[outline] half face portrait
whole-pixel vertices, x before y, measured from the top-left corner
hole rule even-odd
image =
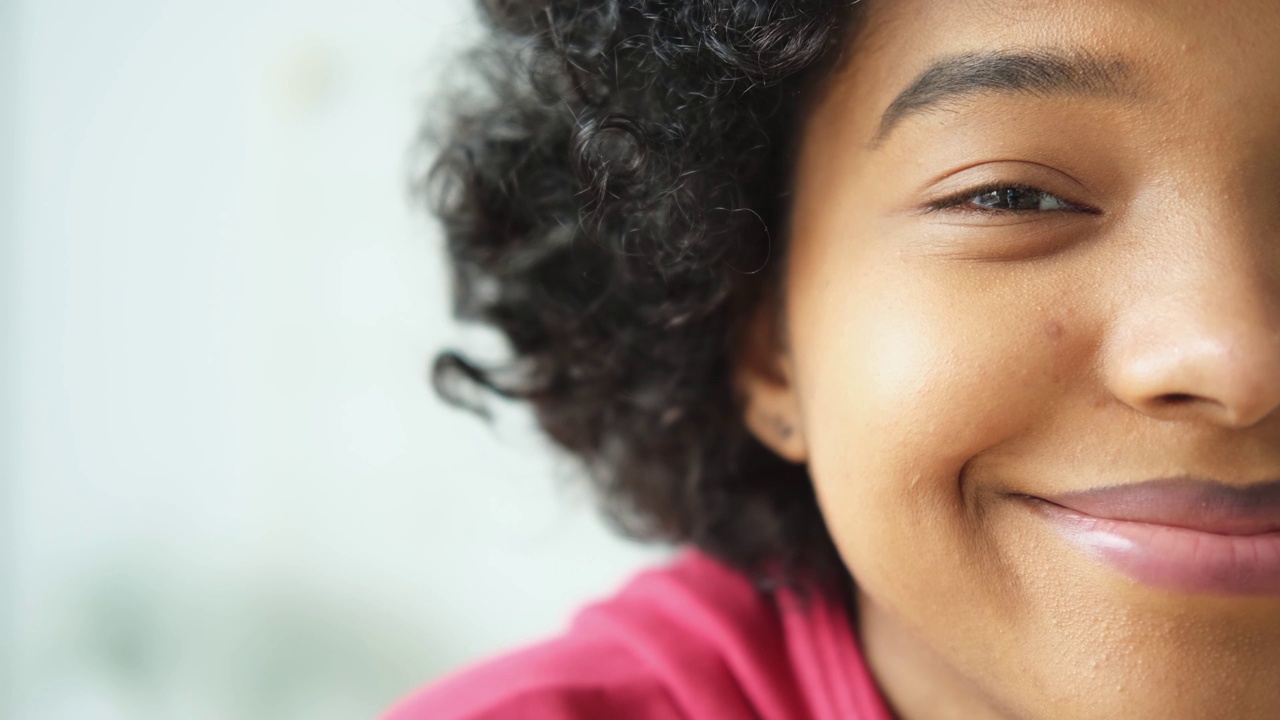
[[[709,621],[708,608],[742,607],[718,594],[674,635],[690,640],[707,626],[745,696],[757,697],[760,677],[795,683],[806,710],[746,712],[742,717],[1065,720],[1280,717],[1280,72],[1280,5],[1266,0],[865,0],[861,2],[487,3],[504,71],[490,73],[497,99],[458,112],[434,177],[450,188],[441,204],[461,314],[504,331],[516,360],[499,371],[450,352],[435,367],[442,392],[463,405],[461,388],[478,386],[530,403],[547,435],[583,465],[610,516],[631,536],[666,541],[723,565],[781,636],[743,619]],[[716,694],[690,666],[672,658],[669,692]],[[686,657],[684,647],[644,650],[644,657]],[[803,660],[811,641],[828,648],[816,664]],[[677,563],[680,578],[707,576]]]
[[[1263,717],[1280,711],[1280,215],[1280,8],[1268,2],[918,2],[866,3],[861,25],[802,128],[774,344],[746,370],[747,417],[759,438],[793,462],[807,464],[832,536],[856,585],[865,648],[904,718],[942,717],[929,707],[955,701],[953,717]],[[798,431],[785,438],[768,425],[779,414]]]

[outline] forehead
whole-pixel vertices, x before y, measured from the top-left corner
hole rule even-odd
[[[861,129],[874,137],[872,126],[897,97],[942,59],[1004,51],[1021,53],[1049,50],[1061,55],[1092,58],[1127,68],[1135,92],[1144,93],[1154,109],[1163,102],[1166,110],[1207,101],[1239,116],[1241,111],[1256,110],[1255,118],[1263,123],[1280,108],[1280,3],[1268,0],[968,0],[865,0],[860,27],[851,44],[850,55],[827,86],[848,103],[842,111],[843,121],[868,125]]]
[[[871,40],[884,33],[904,32],[919,40],[920,46],[943,42],[980,49],[993,43],[1052,42],[1070,38],[1120,49],[1132,42],[1145,40],[1150,33],[1173,33],[1179,40],[1210,39],[1251,42],[1255,49],[1274,45],[1272,31],[1280,14],[1280,5],[1268,0],[864,0],[864,39]]]

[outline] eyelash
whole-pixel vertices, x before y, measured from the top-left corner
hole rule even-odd
[[[927,212],[947,211],[968,213],[1008,215],[1054,212],[1066,212],[1088,214],[1101,214],[1098,210],[1069,201],[1059,196],[1031,185],[1016,183],[992,183],[961,191],[931,203],[926,208]],[[985,207],[974,202],[980,196],[998,192],[1003,193],[1011,190],[1050,197],[1061,203],[1063,207],[1049,210],[1031,209],[1010,209]]]

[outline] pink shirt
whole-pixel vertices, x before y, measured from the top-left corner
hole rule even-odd
[[[815,598],[807,603],[787,591],[769,597],[756,592],[745,577],[697,551],[686,551],[672,565],[640,574],[615,597],[582,610],[564,635],[459,673],[409,698],[385,716],[383,720],[709,720],[891,720],[864,662],[845,614],[838,605]]]

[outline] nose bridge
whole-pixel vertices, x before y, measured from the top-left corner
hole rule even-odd
[[[1137,244],[1139,273],[1129,279],[1117,308],[1117,317],[1105,359],[1107,381],[1114,395],[1139,411],[1166,419],[1196,417],[1225,425],[1248,426],[1274,414],[1280,405],[1280,237],[1262,228],[1264,214],[1244,212],[1242,207],[1222,207],[1227,196],[1218,196],[1218,203],[1180,202],[1168,206],[1157,235]],[[1180,218],[1174,207],[1188,208]],[[1280,214],[1280,208],[1272,207],[1270,215]]]
[[[1198,221],[1188,220],[1181,223],[1182,232],[1172,231],[1165,236],[1174,247],[1171,252],[1161,254],[1156,280],[1162,285],[1155,298],[1165,298],[1190,325],[1189,329],[1207,341],[1233,346],[1243,343],[1269,345],[1277,341],[1280,314],[1280,238],[1268,238],[1266,231],[1239,212],[1202,216]]]

